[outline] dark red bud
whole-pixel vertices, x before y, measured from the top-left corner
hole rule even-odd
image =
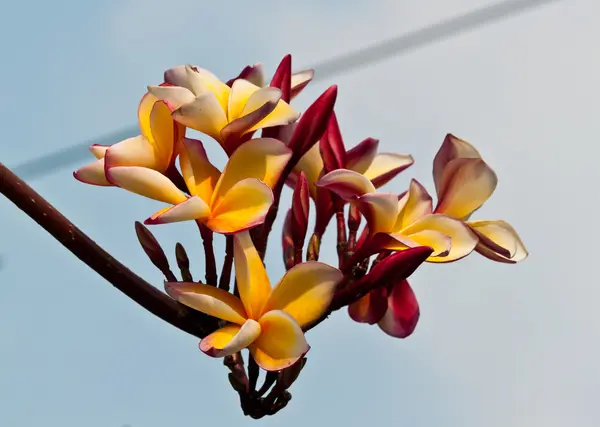
[[[292,204],[292,234],[295,245],[302,246],[307,232],[309,216],[309,191],[308,182],[304,172],[301,172],[298,177],[293,195]]]
[[[345,168],[346,164],[346,152],[335,112],[332,112],[328,125],[324,134],[320,141],[320,152],[323,160],[325,172],[330,172],[339,169]]]
[[[282,100],[288,103],[290,102],[291,92],[292,58],[290,54],[286,54],[283,58],[276,70],[272,79],[269,86],[280,89],[282,93]]]

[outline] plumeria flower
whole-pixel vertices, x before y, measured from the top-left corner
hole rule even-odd
[[[435,212],[451,216],[463,221],[480,237],[475,251],[493,260],[506,263],[516,263],[526,258],[528,253],[520,237],[511,225],[501,220],[479,220],[469,221],[470,216],[486,202],[493,193],[497,185],[497,176],[481,157],[480,153],[469,143],[449,134],[444,141],[434,160],[433,174],[438,200]]]
[[[291,156],[291,150],[278,140],[266,138],[254,139],[244,143],[233,153],[222,173],[211,164],[200,141],[185,138],[179,159],[182,174],[191,196],[187,195],[165,176],[151,169],[133,166],[120,166],[108,168],[107,175],[110,181],[127,190],[152,199],[173,205],[159,211],[146,220],[145,224],[159,224],[190,220],[196,220],[216,232],[225,234],[234,233],[253,227],[262,223],[273,201],[272,190]]]
[[[147,92],[141,99],[138,109],[138,118],[141,134],[110,146],[92,145],[90,150],[97,160],[73,172],[75,178],[85,183],[102,186],[111,186],[116,184],[107,179],[105,169],[111,166],[133,166],[151,169],[159,173],[165,173],[173,166],[180,148],[181,142],[185,135],[185,130],[184,126],[174,121],[171,116],[171,111],[168,106]]]
[[[174,111],[173,116],[179,123],[208,135],[222,144],[228,152],[228,140],[233,134],[237,137],[264,128],[290,124],[298,119],[299,113],[281,99],[281,92],[278,88],[266,87],[262,88],[245,79],[238,79],[234,81],[231,88],[209,71],[190,65],[175,67],[166,71],[164,77],[166,85],[148,87],[149,92],[168,103]]]
[[[413,179],[407,192],[399,199],[397,195],[389,193],[377,193],[375,187],[370,180],[360,173],[344,169],[340,169],[331,172],[321,178],[317,185],[328,189],[356,206],[366,219],[370,236],[378,236],[382,250],[401,250],[411,247],[428,246],[435,250],[427,260],[429,262],[448,262],[455,261],[468,255],[476,246],[478,238],[463,222],[443,214],[433,214],[431,197],[420,183]]]
[[[239,298],[225,291],[209,285],[182,282],[166,283],[165,287],[168,294],[179,302],[199,311],[230,323],[203,339],[199,346],[202,351],[212,357],[223,357],[247,348],[258,365],[268,371],[279,371],[294,364],[310,349],[301,328],[316,320],[325,313],[333,297],[337,284],[342,278],[342,272],[321,262],[308,262],[297,265],[288,271],[275,287],[271,288],[267,273],[248,232],[242,232],[234,235],[234,262]]]

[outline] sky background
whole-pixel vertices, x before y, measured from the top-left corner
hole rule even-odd
[[[597,52],[599,4],[596,0],[563,0],[345,75],[311,84],[294,105],[303,109],[330,84],[339,84],[337,114],[347,147],[368,136],[380,138],[383,150],[414,154],[416,164],[386,187],[389,191],[403,192],[412,176],[432,190],[431,161],[448,131],[474,144],[501,179],[493,197],[476,215],[477,219],[505,219],[518,230],[531,255],[520,265],[499,265],[475,254],[453,265],[424,265],[411,279],[421,306],[421,320],[413,337],[397,341],[373,327],[353,323],[343,309],[306,336],[312,346],[304,372],[292,389],[293,401],[275,417],[255,421],[243,416],[222,363],[198,352],[197,339],[171,327],[134,304],[79,261],[6,200],[0,199],[0,240],[4,267],[0,271],[0,426],[120,427],[279,425],[411,426],[514,427],[596,426],[600,415],[597,397],[600,393],[600,316],[595,251],[600,235],[596,212],[598,205],[600,109],[600,57]],[[262,60],[270,74],[284,54],[291,53],[297,69],[495,2],[482,0],[368,1],[325,2],[313,0],[291,4],[272,1],[225,3],[186,0],[118,0],[92,2],[23,0],[5,5],[0,16],[0,47],[3,57],[0,115],[0,161],[10,166],[54,150],[93,139],[135,123],[137,105],[147,85],[160,83],[165,68],[191,62],[211,70],[225,80],[236,75],[243,66]],[[102,246],[149,281],[161,287],[162,277],[147,260],[135,238],[133,221],[146,219],[160,204],[119,190],[87,186],[71,178],[75,165],[29,183]],[[197,278],[203,276],[201,243],[193,223],[151,228],[171,256],[178,240],[188,249]],[[268,254],[268,269],[273,282],[283,274],[277,227]],[[331,228],[323,260],[334,260]],[[208,154],[222,163],[224,154],[213,148]]]

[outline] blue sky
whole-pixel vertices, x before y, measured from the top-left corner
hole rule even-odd
[[[257,422],[243,417],[220,362],[198,352],[196,339],[168,326],[136,306],[82,264],[6,200],[0,200],[3,296],[0,301],[0,426],[155,427],[170,425],[332,425],[360,426],[399,423],[415,426],[596,426],[598,415],[600,337],[594,252],[600,233],[596,219],[599,171],[597,164],[600,58],[596,53],[598,3],[593,0],[563,1],[332,80],[311,85],[296,102],[302,108],[330,84],[339,83],[338,117],[348,146],[368,136],[378,137],[385,150],[412,153],[417,163],[386,188],[400,193],[414,176],[432,190],[431,160],[448,131],[475,144],[501,178],[494,197],[477,214],[478,219],[506,219],[519,231],[532,256],[518,266],[498,265],[476,255],[453,265],[424,265],[412,279],[423,312],[416,333],[408,340],[393,340],[376,329],[352,323],[343,311],[307,335],[312,347],[306,369],[292,389],[293,401],[276,417]],[[137,104],[147,84],[158,83],[166,67],[190,62],[208,68],[227,80],[246,64],[263,61],[271,73],[282,55],[290,52],[299,67],[437,22],[493,1],[457,0],[346,2],[344,8],[313,0],[293,5],[270,1],[245,2],[234,7],[187,0],[172,0],[166,8],[159,0],[56,1],[47,4],[31,1],[11,2],[0,17],[0,49],[3,53],[0,160],[10,166],[43,153],[91,139],[135,123]],[[158,287],[163,279],[147,261],[136,240],[132,225],[156,210],[157,204],[116,189],[93,188],[74,181],[69,167],[30,184],[107,250]],[[177,240],[183,242],[202,274],[200,242],[192,223],[152,228],[170,254]],[[274,281],[282,274],[277,231],[268,252],[269,272]],[[219,162],[222,153],[210,153]]]

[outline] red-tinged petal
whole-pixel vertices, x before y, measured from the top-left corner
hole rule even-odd
[[[148,92],[141,98],[138,108],[138,120],[140,128],[141,134],[145,140],[149,141],[152,140],[152,136],[150,119],[151,113],[155,103],[159,101],[155,96]]]
[[[387,334],[396,338],[406,338],[414,332],[420,316],[420,309],[415,295],[407,280],[396,282],[392,287],[387,300],[388,305],[385,314],[382,319],[378,322],[378,326]]]
[[[141,135],[135,137],[129,138],[111,146],[107,149],[104,156],[105,164],[105,169],[118,166],[133,166],[144,167],[160,171],[161,167],[160,160],[157,151],[153,145]]]
[[[99,186],[113,186],[106,178],[105,173],[105,168],[104,159],[99,159],[95,161],[78,169],[78,170],[73,173],[74,178],[81,182],[88,184]]]
[[[314,69],[306,69],[308,70],[303,70],[292,74],[291,79],[291,99],[294,99],[310,82],[313,78],[314,74]]]
[[[166,177],[162,174],[154,170],[142,167],[132,166],[118,166],[105,169],[106,176],[109,182],[124,189],[151,199],[174,205],[184,202],[187,198],[185,194],[180,190]]]
[[[199,196],[193,196],[185,201],[167,209],[162,209],[143,222],[148,225],[153,225],[170,223],[194,220],[205,221],[210,215],[210,210],[208,205]]]
[[[298,264],[287,272],[273,289],[263,309],[266,312],[273,310],[282,310],[291,316],[302,327],[313,322],[323,315],[331,303],[337,284],[343,279],[343,274],[337,269],[321,262],[310,261]]]
[[[393,229],[395,223],[398,216],[398,204],[396,195],[389,193],[369,193],[357,199],[354,203],[365,218],[371,233],[390,233]]]
[[[293,217],[292,228],[292,233],[294,237],[294,241],[301,245],[304,241],[307,232],[309,216],[309,189],[307,180],[305,175],[301,172],[294,191],[292,201],[292,213]]]
[[[339,169],[345,168],[346,162],[346,153],[338,122],[334,111],[329,121],[328,126],[324,135],[320,142],[320,151],[326,171],[329,172]]]
[[[365,176],[372,181],[376,188],[383,186],[400,173],[409,167],[415,162],[412,156],[407,154],[381,153],[376,155],[368,169],[364,173]]]
[[[417,180],[413,179],[410,184],[408,192],[406,192],[404,196],[397,201],[397,205],[401,208],[394,226],[393,231],[399,231],[407,227],[416,221],[432,213],[432,198],[424,187]]]
[[[91,146],[90,145],[89,149],[96,159],[100,159],[104,158],[106,152],[110,146],[97,144],[95,144]]]
[[[286,368],[294,364],[303,356],[307,353],[310,348],[300,327],[290,315],[283,311],[279,310],[274,310],[263,315],[259,320],[261,328],[261,333],[257,340],[249,347],[249,349],[254,359],[260,367],[267,371],[278,371]]]
[[[232,85],[228,103],[227,115],[229,123],[230,122],[242,116],[242,112],[253,94],[261,89],[261,88],[253,84],[246,80],[240,79],[235,81]],[[266,102],[266,100],[259,105],[256,105],[256,109]],[[246,113],[252,112],[250,110]]]
[[[316,213],[315,226],[314,231],[321,236],[325,231],[335,212],[332,199],[332,195],[328,189],[319,187],[315,187],[316,189],[315,203]]]
[[[498,179],[494,171],[481,159],[474,159],[461,158],[450,161],[446,166],[441,181],[439,198],[435,212],[445,214],[458,219],[467,219],[471,214],[482,206],[492,194],[496,187]]]
[[[278,88],[268,87],[259,90],[252,94],[247,103],[242,111],[242,116],[249,114],[258,109],[266,103],[276,102],[276,106],[274,110],[260,121],[248,130],[253,131],[264,128],[288,125],[296,121],[300,115],[297,111],[282,99],[282,92]]]
[[[205,92],[197,97],[193,102],[184,105],[174,111],[172,115],[175,120],[183,125],[209,135],[219,142],[221,139],[220,131],[227,125],[227,118],[223,109],[216,96],[211,92]]]
[[[272,79],[269,86],[280,89],[282,94],[281,97],[282,100],[288,103],[290,102],[291,92],[291,66],[292,58],[290,54],[286,54],[283,58],[276,70]]]
[[[166,102],[173,111],[179,108],[183,105],[194,101],[196,97],[191,91],[184,87],[178,86],[148,86],[147,90],[159,100]]]
[[[471,221],[467,223],[476,233],[480,239],[476,249],[480,254],[498,262],[511,263],[516,263],[523,260],[528,257],[528,253],[520,237],[511,225],[504,221],[500,220],[494,220],[492,221]]]
[[[423,230],[409,235],[399,233],[389,234],[396,240],[387,242],[384,247],[389,250],[393,251],[422,246],[426,246],[432,248],[433,252],[430,257],[432,259],[439,257],[446,257],[450,253],[452,241],[450,237],[439,231],[433,230]]]
[[[347,201],[353,200],[363,195],[376,192],[376,190],[372,183],[362,175],[356,172],[345,169],[339,169],[328,173],[321,178],[316,184],[319,187],[326,188],[333,192],[343,199]]]
[[[337,86],[334,85],[329,88],[314,102],[309,106],[301,117],[297,125],[288,145],[298,156],[302,156],[316,144],[322,137],[326,129],[334,107],[337,96]]]
[[[208,157],[201,141],[193,139],[185,138],[179,159],[182,174],[188,189],[192,195],[197,196],[209,204],[216,185],[221,175],[220,171],[209,161]]]
[[[165,290],[170,297],[183,304],[198,311],[223,320],[241,325],[245,323],[247,316],[241,301],[233,295],[215,286],[192,282],[165,282]]]
[[[237,79],[243,79],[248,81],[259,87],[264,87],[265,85],[264,68],[262,63],[257,63],[252,66],[247,66],[242,70],[238,76],[228,81],[227,84],[230,88]]]
[[[372,163],[377,153],[379,142],[379,140],[372,138],[367,138],[348,151],[347,150],[346,159],[346,168],[357,172],[361,174],[364,174]]]
[[[228,356],[236,353],[251,345],[261,335],[261,327],[259,323],[249,318],[241,327],[235,324],[228,325],[214,332],[201,340],[199,347],[201,351],[210,356],[215,358]]]
[[[294,261],[295,251],[294,241],[292,235],[293,234],[292,229],[293,218],[292,213],[292,209],[288,209],[284,222],[282,234],[282,251],[284,263],[287,271],[295,265]]]
[[[451,161],[458,158],[481,158],[481,156],[477,150],[469,143],[451,134],[447,134],[440,148],[433,161],[433,173],[435,186],[437,193],[438,199],[441,192],[442,180],[442,176],[447,164]]]
[[[247,141],[252,128],[254,127],[274,111],[277,105],[278,101],[274,99],[265,103],[260,107],[252,112],[234,120],[224,127],[221,131],[221,137],[223,148],[229,156],[243,143]]]
[[[355,322],[362,323],[366,323],[372,325],[380,321],[386,312],[388,306],[387,295],[387,289],[384,285],[373,290],[357,301],[348,306],[348,311],[349,315]]]

